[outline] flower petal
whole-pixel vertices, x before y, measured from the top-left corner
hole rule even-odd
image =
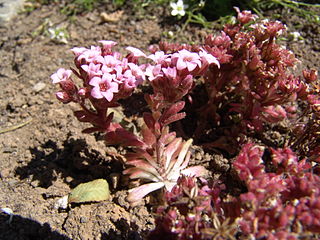
[[[95,98],[99,99],[103,98],[103,94],[102,96],[99,86],[95,87],[91,90],[91,95]]]

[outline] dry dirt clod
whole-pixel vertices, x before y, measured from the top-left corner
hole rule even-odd
[[[37,93],[41,91],[46,88],[46,84],[42,82],[39,82],[33,86],[33,91]]]
[[[102,12],[100,15],[102,21],[105,22],[117,22],[122,18],[124,11],[122,10],[120,10],[113,13],[110,13]]]
[[[10,176],[11,170],[10,168],[4,168],[6,169],[2,169],[0,172],[0,178],[6,178]]]

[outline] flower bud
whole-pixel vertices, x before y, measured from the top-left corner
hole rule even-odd
[[[78,95],[83,98],[85,98],[89,92],[87,88],[80,88],[78,91]]]
[[[318,72],[314,69],[310,69],[312,70],[303,70],[303,75],[307,82],[308,83],[310,83],[316,81],[318,77]]]
[[[68,79],[64,81],[59,82],[61,83],[60,84],[61,89],[70,94],[74,94],[76,90],[76,87],[72,80]]]
[[[56,96],[58,100],[66,104],[67,103],[71,102],[72,101],[72,97],[66,92],[64,91],[60,91],[56,93]]]

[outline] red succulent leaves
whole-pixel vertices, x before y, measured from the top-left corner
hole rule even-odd
[[[262,158],[263,153],[258,146],[251,144],[246,144],[233,164],[236,169],[239,173],[240,178],[245,181],[248,192],[240,195],[240,199],[242,203],[242,213],[239,219],[240,228],[243,234],[259,238],[278,239],[279,236],[285,236],[288,238],[296,239],[301,233],[297,231],[296,226],[300,225],[300,231],[318,233],[320,228],[320,177],[312,173],[310,163],[304,159],[300,161],[294,152],[290,148],[278,149],[271,149],[271,159],[276,172],[266,172],[264,162]]]
[[[127,148],[127,153],[124,158],[125,169],[123,173],[128,175],[130,179],[140,180],[139,185],[129,191],[128,200],[134,205],[149,193],[162,188],[165,193],[165,205],[157,209],[156,229],[151,239],[156,239],[159,234],[171,239],[233,239],[237,231],[240,238],[271,239],[297,239],[301,236],[316,236],[320,231],[320,179],[319,175],[320,149],[319,145],[320,129],[320,90],[317,70],[303,70],[302,77],[295,76],[288,71],[298,62],[293,53],[278,44],[276,40],[285,30],[284,25],[276,21],[260,20],[252,12],[236,9],[238,16],[236,24],[227,25],[219,36],[208,35],[203,45],[193,46],[182,44],[160,43],[159,47],[152,47],[152,55],[147,56],[141,51],[131,47],[126,48],[130,53],[124,57],[111,49],[117,44],[112,41],[102,41],[102,47],[74,48],[76,69],[67,70],[62,68],[51,76],[53,83],[58,83],[61,89],[55,96],[63,103],[76,102],[82,109],[74,112],[75,117],[81,122],[89,123],[93,126],[82,131],[88,133],[99,131],[104,133],[107,144],[120,145]],[[226,119],[242,131],[253,130],[262,132],[267,124],[275,124],[286,119],[298,124],[293,131],[294,139],[283,149],[268,149],[270,156],[265,154],[265,147],[250,143],[243,146],[233,165],[245,187],[239,196],[230,196],[223,192],[225,186],[219,183],[209,187],[205,180],[201,179],[203,186],[200,187],[195,177],[203,176],[206,171],[203,166],[188,166],[191,154],[190,148],[192,140],[185,141],[170,130],[169,125],[184,118],[187,114],[182,111],[185,105],[183,98],[188,96],[195,85],[194,77],[202,77],[206,88],[208,101],[201,109],[200,125],[210,120],[217,126]],[[108,112],[109,108],[120,106],[117,100],[129,97],[137,86],[147,80],[153,90],[153,94],[146,94],[145,99],[151,111],[143,113],[144,124],[138,133],[134,133],[113,120],[113,113]],[[74,83],[72,74],[82,80],[83,84],[80,88]],[[207,146],[220,146],[226,142],[220,138]],[[302,115],[297,108],[297,100],[305,105]],[[154,63],[139,64],[139,58],[147,58]],[[302,121],[306,116],[310,116],[308,124]],[[205,124],[198,129],[205,131],[205,126],[213,126]],[[227,151],[231,148],[224,147]]]

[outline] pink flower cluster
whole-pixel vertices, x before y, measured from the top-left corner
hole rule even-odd
[[[194,85],[193,77],[203,75],[210,65],[213,64],[219,66],[220,64],[216,58],[202,49],[197,52],[192,52],[186,49],[181,49],[175,52],[166,54],[164,51],[158,51],[148,57],[155,63],[150,65],[146,68],[146,74],[153,87],[155,95],[159,94],[163,96],[166,101],[173,103],[179,100],[188,93]]]
[[[118,52],[113,52],[112,48],[117,44],[112,41],[101,41],[103,47],[95,46],[88,48],[73,48],[77,70],[60,69],[51,76],[53,83],[59,83],[62,90],[56,94],[58,99],[65,103],[72,101],[79,103],[82,109],[74,112],[79,121],[90,123],[94,126],[84,130],[85,134],[97,131],[105,132],[106,144],[118,144],[126,147],[131,146],[131,151],[125,156],[127,169],[123,173],[128,174],[130,178],[142,180],[144,184],[130,190],[128,200],[133,204],[140,201],[144,196],[151,192],[164,187],[170,191],[181,175],[201,176],[206,170],[200,166],[187,167],[190,156],[189,148],[193,140],[185,141],[175,137],[175,132],[169,132],[169,124],[184,118],[185,114],[180,112],[185,105],[182,99],[190,91],[194,84],[194,76],[202,75],[212,63],[219,66],[217,59],[202,49],[197,52],[192,52],[185,49],[181,49],[173,53],[155,52],[147,57],[142,51],[132,47],[125,48],[131,53],[124,57]],[[145,125],[142,131],[142,138],[126,129],[118,123],[112,121],[113,113],[108,112],[108,108],[118,106],[118,100],[130,96],[135,88],[146,79],[151,83],[154,93],[145,97],[152,113],[144,113],[144,119]],[[72,72],[83,81],[83,86],[78,89],[72,78]],[[139,65],[138,60],[142,57],[154,62]],[[85,101],[90,101],[90,109]]]
[[[89,49],[81,47],[82,48],[73,48],[72,50],[75,55],[75,64],[78,69],[78,72],[73,70],[76,75],[83,80],[83,87],[78,90],[78,92],[68,90],[64,85],[68,84],[73,86],[74,90],[76,88],[71,78],[72,70],[66,70],[62,68],[56,73],[51,76],[53,83],[60,83],[61,87],[63,91],[57,94],[58,99],[64,102],[75,101],[79,101],[79,97],[84,98],[105,99],[108,102],[114,102],[119,99],[128,97],[138,85],[142,83],[145,79],[145,75],[143,70],[143,66],[138,66],[138,58],[142,57],[146,57],[144,53],[138,49],[131,47],[126,48],[130,52],[126,57],[122,57],[120,53],[112,51],[112,47],[116,45],[116,42],[110,41],[100,41],[104,47],[93,46]]]

